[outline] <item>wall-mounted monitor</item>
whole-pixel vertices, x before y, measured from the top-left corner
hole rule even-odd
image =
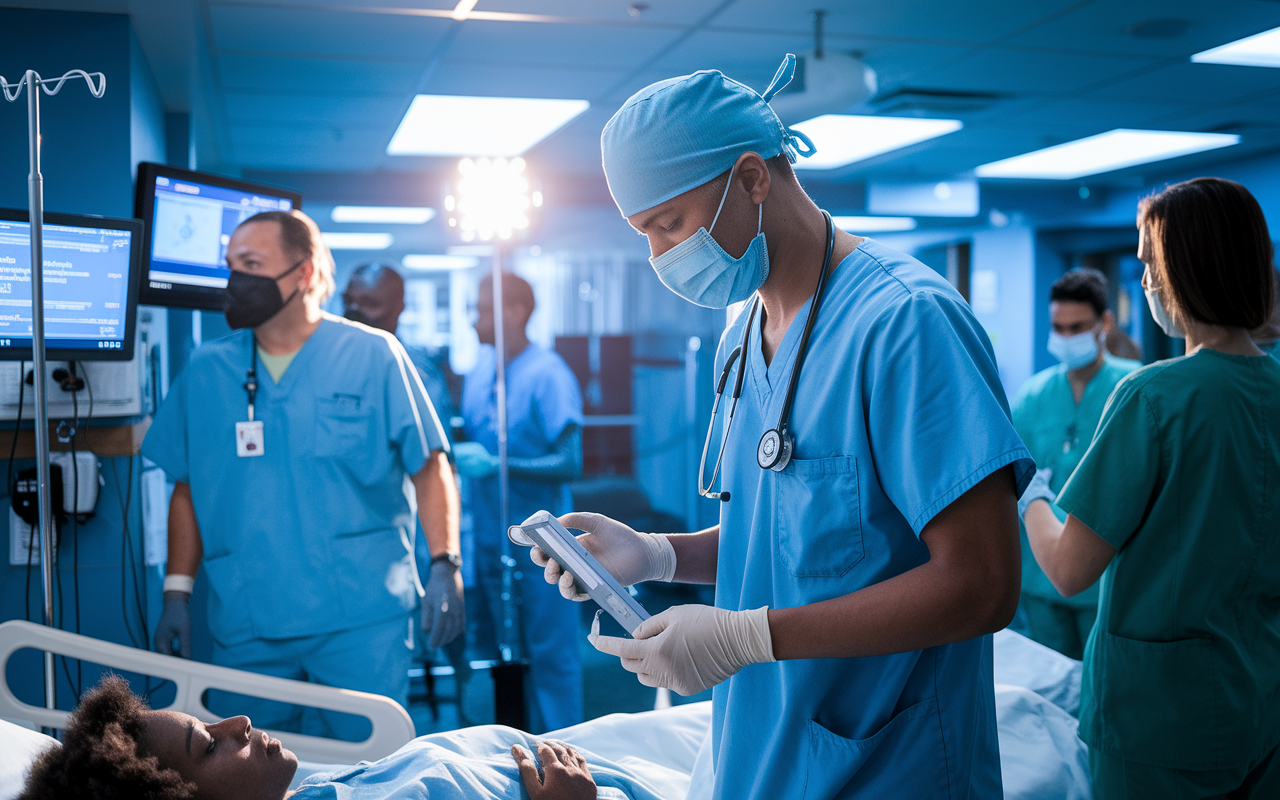
[[[275,210],[287,211],[301,207],[301,194],[292,190],[217,176],[143,161],[139,166],[135,213],[144,223],[143,262],[139,298],[141,304],[221,310],[229,272],[225,258],[230,236],[242,221],[260,212]]]
[[[133,359],[138,282],[141,271],[142,223],[137,220],[45,213],[43,231],[43,276],[46,356],[51,360],[84,361],[125,361]],[[0,360],[32,360],[32,289],[29,216],[26,210],[0,209]]]

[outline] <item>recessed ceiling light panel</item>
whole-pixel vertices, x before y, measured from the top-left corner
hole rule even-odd
[[[474,255],[420,254],[410,254],[401,259],[401,263],[404,268],[412,270],[425,271],[454,270],[467,269],[477,266],[479,262],[479,257]]]
[[[414,99],[387,147],[389,155],[514,157],[523,154],[589,108],[587,100],[417,95]]]
[[[1240,136],[1233,134],[1117,129],[1108,132],[983,165],[974,170],[978,177],[1068,180],[1238,144]]]
[[[833,221],[836,226],[845,231],[856,234],[876,232],[910,231],[917,227],[917,221],[912,217],[862,216],[834,216]]]
[[[1263,67],[1280,68],[1280,28],[1275,28],[1270,30],[1195,54],[1191,58],[1192,62]]]
[[[804,133],[812,140],[817,151],[813,157],[797,159],[795,169],[833,169],[861,161],[953,132],[962,128],[962,122],[955,120],[845,115],[828,114],[820,116],[797,124],[791,127]]]
[[[427,207],[399,207],[353,206],[335,206],[331,213],[332,222],[343,223],[411,224],[423,224],[435,217],[435,209]]]
[[[358,233],[336,232],[323,232],[322,236],[325,243],[331,250],[385,250],[393,244],[394,238],[391,233]]]

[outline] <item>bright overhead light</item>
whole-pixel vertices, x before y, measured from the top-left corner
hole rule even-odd
[[[980,166],[975,171],[977,176],[985,178],[1018,178],[1068,180],[1237,144],[1241,137],[1233,134],[1118,129]]]
[[[401,259],[401,263],[404,268],[412,270],[429,271],[469,269],[478,265],[479,260],[478,256],[434,254],[410,254]]]
[[[391,233],[368,233],[324,232],[322,236],[327,246],[332,250],[384,250],[390,247],[394,240]]]
[[[928,119],[827,114],[799,123],[791,127],[806,134],[813,142],[817,152],[813,157],[797,159],[795,169],[832,169],[867,159],[956,131],[964,125],[957,120]]]
[[[1280,68],[1280,29],[1279,27],[1192,55],[1192,62]]]
[[[494,238],[509,239],[515,230],[528,228],[532,202],[529,196],[529,182],[524,176],[526,164],[522,158],[511,159],[465,158],[459,162],[458,169],[461,176],[456,185],[456,193],[448,196],[444,205],[450,212],[448,223],[450,227],[457,228],[463,241],[470,242],[478,238],[485,242]]]
[[[909,231],[917,228],[917,221],[912,217],[848,216],[834,216],[833,221],[838,228],[851,233]]]
[[[387,147],[387,154],[394,155],[468,156],[500,156],[509,157],[521,155],[585,111],[591,104],[586,100],[418,95],[414,99]]]
[[[435,209],[426,207],[401,207],[355,206],[335,206],[331,213],[332,221],[340,223],[417,224],[423,224],[435,217]]]
[[[466,20],[476,4],[477,0],[459,0],[452,13],[452,18],[459,21]]]

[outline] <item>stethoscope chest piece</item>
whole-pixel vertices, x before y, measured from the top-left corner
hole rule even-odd
[[[791,436],[775,428],[767,430],[762,436],[757,446],[757,459],[759,466],[763,469],[769,469],[780,472],[785,469],[791,459],[793,447]]]

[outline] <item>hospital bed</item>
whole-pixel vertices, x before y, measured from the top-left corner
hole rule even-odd
[[[0,623],[0,675],[13,653],[26,647],[173,681],[178,691],[170,707],[211,722],[216,719],[200,700],[206,689],[214,688],[273,698],[368,717],[374,728],[364,742],[342,742],[282,732],[269,732],[301,758],[296,783],[311,774],[385,756],[415,737],[412,722],[404,709],[388,698],[257,675],[142,651],[20,621]],[[995,635],[996,697],[1005,796],[1011,800],[1087,800],[1091,797],[1085,747],[1076,735],[1075,713],[1079,704],[1080,664],[1007,630]],[[660,777],[674,800],[699,800],[709,796],[711,777],[709,747],[710,702],[634,714],[614,714],[548,734],[630,768],[636,775]],[[54,741],[38,732],[35,726],[64,727],[68,714],[22,703],[0,680],[0,800],[12,800],[20,790],[22,777],[37,754]],[[426,736],[442,745],[457,746],[488,726]]]

